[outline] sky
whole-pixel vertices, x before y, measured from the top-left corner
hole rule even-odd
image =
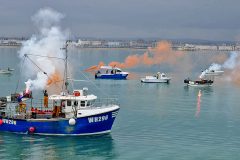
[[[61,27],[70,31],[71,37],[115,38],[149,38],[172,39],[190,39],[213,40],[220,40],[240,41],[240,0],[0,0],[0,37],[20,37],[25,36],[29,37],[37,31],[32,19],[33,15],[37,13],[39,9],[49,7],[63,14],[64,18],[61,22]]]

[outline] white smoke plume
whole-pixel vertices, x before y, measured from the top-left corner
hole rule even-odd
[[[64,51],[60,49],[62,48],[66,41],[66,32],[61,31],[61,29],[58,25],[60,21],[64,16],[60,13],[57,12],[50,8],[43,8],[38,11],[32,18],[34,22],[38,27],[39,32],[31,37],[30,39],[25,42],[19,52],[19,55],[22,60],[25,59],[23,69],[24,76],[29,80],[26,84],[31,87],[32,90],[44,89],[47,85],[49,78],[55,73],[60,71],[63,76],[64,66],[63,61],[47,57],[59,57],[64,58]],[[43,57],[37,56],[33,55],[40,55]],[[24,56],[27,55],[27,58]]]
[[[234,52],[233,53],[232,51],[230,56],[222,65],[220,64],[215,63],[211,64],[211,66],[209,68],[202,72],[200,76],[199,75],[199,79],[200,77],[201,79],[205,77],[207,72],[212,71],[218,71],[222,70],[227,69],[233,70],[237,65],[238,53]]]
[[[235,52],[231,52],[230,58],[226,61],[224,63],[222,66],[223,68],[230,69],[234,69],[236,67],[237,63],[237,59],[239,55]]]

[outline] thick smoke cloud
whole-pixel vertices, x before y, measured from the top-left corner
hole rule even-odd
[[[124,61],[124,62],[113,61],[108,64],[110,66],[114,67],[114,66],[122,68],[131,68],[143,65],[144,66],[149,66],[156,65],[164,63],[171,64],[176,64],[178,59],[183,56],[183,53],[179,51],[173,51],[172,49],[172,45],[170,42],[166,41],[161,41],[157,43],[156,47],[147,49],[147,50],[144,54],[140,55],[136,54],[132,55],[129,55]],[[101,65],[102,66],[105,65],[104,62],[99,62],[99,64],[95,66],[92,66],[85,70],[90,72],[99,69]]]
[[[45,8],[39,10],[32,18],[38,29],[38,33],[34,35],[28,40],[25,42],[19,52],[19,55],[22,60],[25,59],[23,68],[24,76],[28,79],[27,83],[31,90],[35,90],[44,89],[52,84],[61,85],[57,82],[62,82],[63,78],[64,66],[64,61],[58,59],[48,58],[49,57],[55,57],[64,58],[64,51],[60,49],[62,48],[66,41],[66,33],[64,33],[58,25],[60,21],[64,16],[60,13],[57,12],[50,8]],[[24,56],[27,55],[27,58]]]
[[[205,77],[207,72],[212,71],[218,71],[223,70],[227,71],[227,79],[231,80],[237,83],[240,83],[240,76],[239,72],[240,66],[240,58],[238,53],[236,52],[231,52],[230,57],[228,59],[227,58],[223,64],[219,64],[215,63],[211,64],[209,68],[202,72],[200,76],[198,77],[201,78],[201,79]]]

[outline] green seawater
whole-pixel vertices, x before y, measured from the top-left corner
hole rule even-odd
[[[72,85],[75,88],[89,87],[89,92],[96,94],[99,97],[109,96],[118,97],[121,108],[112,129],[111,134],[95,136],[71,137],[38,136],[32,135],[22,135],[11,133],[0,133],[0,159],[29,159],[33,160],[44,159],[49,160],[70,159],[103,160],[107,159],[138,160],[155,160],[159,159],[170,160],[174,159],[181,160],[193,160],[214,159],[218,160],[235,159],[240,159],[240,126],[240,86],[227,80],[225,76],[216,78],[213,87],[201,88],[186,87],[183,82],[184,78],[190,77],[195,78],[213,62],[214,56],[229,53],[213,52],[189,52],[183,57],[172,64],[164,63],[159,65],[149,66],[138,66],[125,70],[130,72],[128,80],[95,80],[94,75],[83,72],[83,70],[102,61],[106,63],[113,61],[118,61],[122,62],[128,55],[135,54],[143,54],[146,50],[116,49],[69,49],[69,61],[74,79],[83,79],[85,75],[92,81],[88,82],[77,82]],[[9,67],[15,69],[12,75],[0,75],[0,96],[5,96],[15,91],[19,80],[19,90],[24,89],[24,82],[28,79],[19,73],[21,67],[20,60],[17,53],[20,48],[0,48],[0,68],[5,68]],[[173,78],[169,84],[142,84],[139,78],[159,72],[164,72]],[[198,94],[200,89],[202,94],[199,103]]]

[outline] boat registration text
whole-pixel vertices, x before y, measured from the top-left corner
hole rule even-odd
[[[108,120],[108,115],[104,115],[106,116],[102,116],[90,117],[88,118],[88,122],[91,123],[104,121]]]
[[[2,118],[2,122],[6,124],[9,124],[16,125],[16,121],[15,120],[3,119]]]

